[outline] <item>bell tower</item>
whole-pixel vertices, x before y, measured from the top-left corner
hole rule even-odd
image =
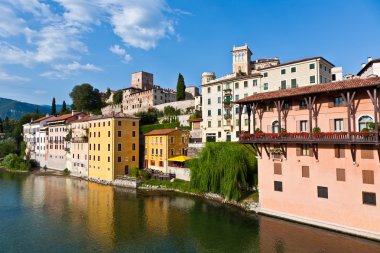
[[[251,57],[252,53],[248,46],[246,44],[245,46],[235,47],[234,45],[232,53],[233,60],[232,58],[233,66],[233,73],[238,73],[247,75],[251,74]]]

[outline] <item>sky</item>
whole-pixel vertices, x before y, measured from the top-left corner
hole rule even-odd
[[[131,72],[143,70],[154,74],[154,84],[167,88],[175,88],[179,72],[183,74],[187,86],[200,84],[201,74],[205,71],[214,71],[218,77],[232,72],[231,47],[247,44],[253,53],[252,59],[279,57],[281,62],[290,61],[308,57],[321,56],[338,66],[343,66],[343,73],[357,73],[367,57],[380,58],[380,0],[265,0],[100,0],[0,0],[0,97],[4,97],[37,104],[50,104],[54,96],[59,104],[64,100],[71,104],[69,93],[76,84],[89,83],[103,92],[108,87],[114,90],[129,87]]]

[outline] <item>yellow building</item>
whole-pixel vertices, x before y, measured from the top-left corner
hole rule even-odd
[[[128,170],[132,168],[138,168],[139,164],[139,118],[134,117],[121,113],[93,117],[88,121],[89,131],[89,148],[88,152],[89,156],[89,165],[88,169],[89,173],[89,178],[108,181],[112,181],[115,180],[116,176],[128,174]]]
[[[159,170],[168,173],[170,172],[168,168],[168,159],[178,156],[187,155],[187,152],[189,140],[189,131],[182,130],[178,129],[165,129],[161,130],[154,130],[149,132],[145,134],[145,153],[144,167]]]

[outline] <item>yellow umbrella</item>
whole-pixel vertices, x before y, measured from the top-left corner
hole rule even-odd
[[[168,159],[168,161],[177,162],[184,162],[191,159],[190,157],[186,156],[176,156],[178,157],[173,157]]]

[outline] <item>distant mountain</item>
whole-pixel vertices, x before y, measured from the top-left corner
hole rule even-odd
[[[28,113],[35,112],[37,107],[39,107],[39,112],[42,114],[51,113],[51,106],[45,105],[40,105],[32,104],[4,98],[0,98],[0,118],[4,119],[4,118],[8,116],[9,118],[16,119],[20,118],[23,114]],[[57,104],[57,110],[58,112],[61,106]]]

